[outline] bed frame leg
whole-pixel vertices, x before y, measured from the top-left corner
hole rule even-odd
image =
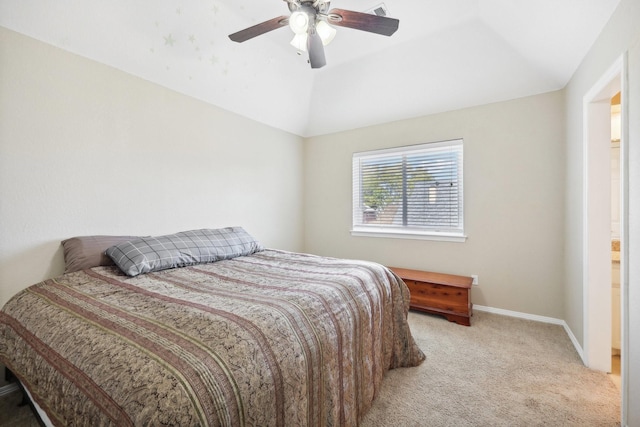
[[[16,378],[14,374],[6,367],[5,368],[5,374],[4,376],[6,381],[8,382],[12,382],[17,379]]]

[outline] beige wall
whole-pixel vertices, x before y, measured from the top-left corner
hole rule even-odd
[[[196,228],[242,225],[267,246],[293,250],[302,250],[302,190],[303,138],[280,131],[176,93],[114,69],[0,28],[0,306],[17,291],[35,282],[62,273],[63,263],[60,241],[70,236],[97,234],[161,234]]]
[[[563,318],[563,271],[564,93],[559,91],[521,99],[365,128],[308,139],[305,151],[305,250],[313,253],[351,258],[362,258],[390,265],[467,275],[478,274],[479,286],[473,288],[472,299],[475,304],[556,318]],[[351,237],[351,158],[353,152],[449,139],[464,138],[465,229],[469,239],[464,243],[361,237]]]

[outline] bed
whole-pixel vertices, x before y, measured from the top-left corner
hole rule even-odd
[[[0,361],[16,376],[53,425],[134,426],[357,426],[378,393],[386,370],[419,365],[425,357],[413,340],[407,321],[409,295],[405,283],[384,266],[370,262],[331,258],[264,248],[239,226],[225,229],[196,231],[216,236],[213,246],[209,238],[184,243],[184,236],[169,235],[176,248],[167,249],[167,243],[158,238],[127,237],[109,248],[109,258],[100,247],[97,261],[69,267],[75,260],[64,250],[69,272],[23,289],[0,310]],[[145,246],[144,263],[131,259]],[[129,265],[118,259],[117,248]],[[170,256],[158,250],[157,241]],[[133,264],[140,272],[127,270]]]

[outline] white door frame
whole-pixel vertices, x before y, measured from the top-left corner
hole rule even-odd
[[[621,92],[621,187],[620,234],[621,246],[620,287],[621,300],[622,410],[624,420],[626,412],[626,396],[628,357],[627,339],[628,317],[628,257],[628,138],[628,110],[627,59],[624,53],[606,72],[583,98],[583,151],[584,155],[583,176],[583,327],[583,361],[587,367],[607,372],[611,371],[611,251],[610,247],[611,207],[611,187],[601,183],[610,181],[610,100],[617,92]]]

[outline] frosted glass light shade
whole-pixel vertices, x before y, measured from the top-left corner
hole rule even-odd
[[[289,25],[292,30],[295,34],[306,34],[309,26],[309,14],[299,10],[292,13],[289,19]]]
[[[319,21],[316,25],[316,31],[320,37],[324,46],[328,45],[332,41],[336,34],[336,29],[332,27],[324,21]]]
[[[306,52],[307,50],[307,43],[308,35],[305,33],[300,34],[296,33],[290,43],[293,46],[299,51]]]

